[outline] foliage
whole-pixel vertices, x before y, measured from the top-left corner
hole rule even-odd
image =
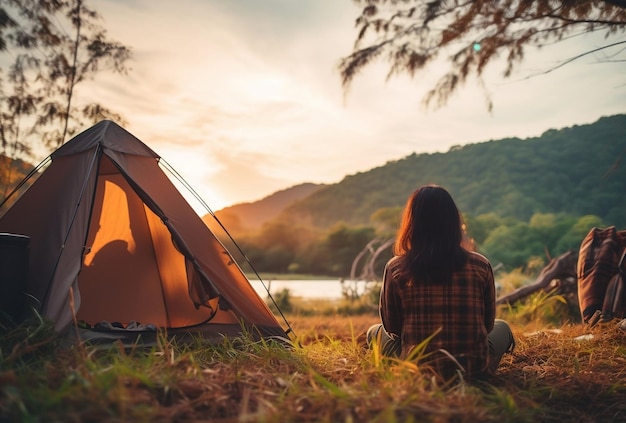
[[[267,273],[287,273],[295,269],[298,273],[306,273],[342,277],[349,277],[352,260],[376,233],[372,227],[349,227],[341,222],[326,232],[317,231],[309,227],[292,224],[287,221],[279,219],[263,225],[262,229],[257,233],[246,236],[238,241],[245,255],[257,271]]]
[[[23,156],[35,148],[60,146],[67,138],[73,135],[86,123],[94,123],[105,118],[122,121],[121,117],[98,103],[77,102],[77,89],[80,84],[92,78],[104,68],[122,74],[127,71],[126,62],[132,56],[129,48],[108,38],[105,29],[99,25],[99,16],[96,11],[87,6],[86,0],[57,1],[49,0],[5,0],[0,5],[0,51],[6,59],[5,78],[1,81],[0,128],[1,154],[11,157]],[[41,140],[45,145],[38,145]]]
[[[378,305],[382,283],[378,280],[374,281],[350,280],[340,279],[342,299],[350,303],[360,302],[378,307]]]
[[[394,236],[400,225],[403,207],[399,206],[391,207],[380,208],[373,213],[370,218],[371,223],[374,224],[377,233],[382,236]]]
[[[567,301],[563,296],[548,292],[540,291],[530,296],[522,302],[517,303],[509,308],[508,310],[502,311],[502,315],[505,320],[511,320],[512,319],[521,324],[526,324],[539,321],[558,326],[563,322],[580,320],[578,314],[574,316],[570,314],[571,307],[568,307]]]
[[[471,75],[475,75],[480,86],[485,86],[482,77],[485,69],[500,57],[505,57],[504,77],[509,77],[516,66],[520,64],[530,46],[541,46],[554,41],[558,42],[574,34],[586,33],[598,31],[608,35],[625,32],[626,26],[626,2],[619,0],[568,0],[558,1],[538,0],[526,1],[512,0],[496,1],[480,0],[468,2],[455,1],[387,0],[355,0],[364,8],[356,21],[357,34],[353,52],[342,60],[339,67],[343,83],[347,87],[356,75],[371,63],[381,58],[389,63],[388,78],[404,72],[414,76],[442,57],[447,56],[448,70],[427,94],[424,101],[427,105],[443,106],[454,91],[464,84]],[[593,52],[604,50],[619,55],[623,53],[623,40],[595,48]],[[591,52],[583,51],[577,57],[569,58],[566,63]],[[490,111],[492,106],[489,94],[485,93]]]
[[[584,216],[577,219],[567,215],[536,214],[531,217],[529,222],[512,221],[509,225],[501,224],[490,231],[479,249],[495,263],[502,263],[509,269],[527,266],[541,257],[554,257],[570,250],[578,250],[583,239],[592,227],[604,227],[601,220],[596,216]],[[467,230],[472,234],[472,227]]]
[[[273,301],[268,301],[268,305],[273,312],[277,314],[281,311],[285,313],[289,313],[293,311],[292,298],[291,291],[287,288],[283,288],[282,290],[277,292],[272,295]]]
[[[343,224],[339,224],[331,229],[321,244],[322,253],[329,269],[333,274],[337,274],[341,276],[349,276],[352,262],[357,253],[376,235],[372,227],[359,227],[351,228]]]
[[[499,291],[498,296],[505,293],[511,292],[519,288],[532,282],[532,278],[527,275],[523,273],[521,268],[516,268],[509,272],[496,272],[496,280],[499,286]]]

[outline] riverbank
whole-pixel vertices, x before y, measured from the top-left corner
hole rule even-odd
[[[319,275],[303,274],[289,273],[285,274],[275,273],[259,273],[259,275],[263,281],[284,280],[339,280],[340,278],[335,276]],[[258,276],[255,274],[246,274],[249,280],[258,280]]]

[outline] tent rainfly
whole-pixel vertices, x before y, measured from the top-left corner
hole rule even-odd
[[[0,218],[0,232],[29,237],[28,265],[22,292],[34,300],[40,314],[53,322],[58,332],[78,327],[81,338],[95,341],[118,339],[131,342],[140,335],[144,341],[155,338],[155,328],[167,328],[168,335],[198,333],[211,340],[240,335],[245,332],[259,338],[286,337],[286,333],[265,303],[256,292],[232,256],[183,197],[159,166],[160,156],[138,139],[112,121],[102,121],[69,141],[51,154],[49,165],[29,188]]]

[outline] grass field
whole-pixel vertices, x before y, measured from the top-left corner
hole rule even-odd
[[[626,422],[626,335],[614,322],[589,329],[569,317],[561,298],[538,294],[520,307],[499,309],[499,316],[510,321],[517,343],[515,352],[504,357],[497,376],[487,383],[471,384],[460,381],[446,382],[437,377],[422,360],[404,361],[386,359],[364,346],[363,333],[378,319],[375,313],[352,315],[324,312],[300,312],[307,307],[303,304],[287,317],[297,337],[291,349],[272,343],[254,342],[244,339],[229,340],[217,345],[207,345],[200,340],[190,345],[179,345],[164,339],[157,347],[129,349],[117,347],[104,350],[85,345],[63,348],[48,324],[42,321],[5,331],[0,339],[0,422],[423,422]]]

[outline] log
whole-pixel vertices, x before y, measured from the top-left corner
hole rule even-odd
[[[533,283],[519,288],[513,292],[496,299],[496,305],[505,304],[512,304],[538,291],[555,287],[551,282],[555,280],[564,281],[576,280],[576,270],[578,255],[577,251],[571,250],[551,260],[546,267],[544,267]]]

